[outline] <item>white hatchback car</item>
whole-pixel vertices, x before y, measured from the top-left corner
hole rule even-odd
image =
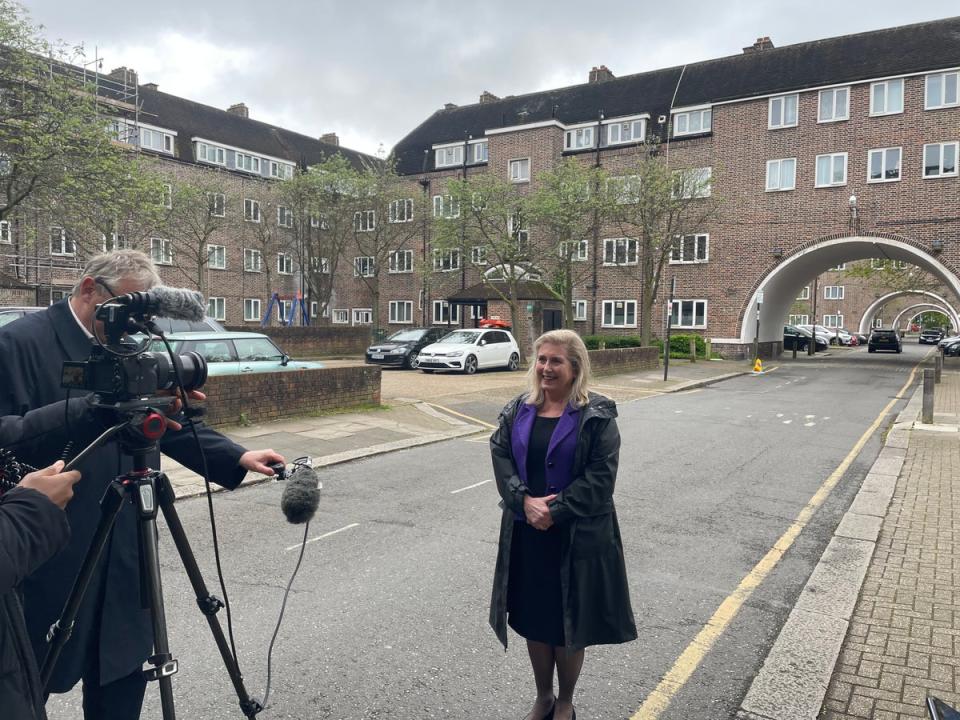
[[[519,347],[510,332],[498,329],[463,329],[451,332],[437,342],[423,348],[419,355],[419,369],[428,373],[438,370],[455,370],[473,374],[479,369],[502,367],[512,371],[518,369],[520,361]]]

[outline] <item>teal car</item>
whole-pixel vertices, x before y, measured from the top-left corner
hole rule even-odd
[[[325,367],[321,362],[293,360],[285,353],[266,335],[246,332],[182,332],[167,334],[167,339],[176,355],[195,351],[208,361],[208,376],[235,375],[269,372],[284,372]],[[149,349],[156,352],[167,352],[163,342],[155,339]]]

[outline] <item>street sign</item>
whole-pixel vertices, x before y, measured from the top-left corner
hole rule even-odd
[[[762,291],[758,291],[757,296],[757,302],[758,304],[762,304],[764,300],[764,291],[760,290]]]

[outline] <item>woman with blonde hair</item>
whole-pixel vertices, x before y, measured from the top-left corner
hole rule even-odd
[[[535,341],[533,362],[528,372],[529,390],[510,401],[501,413],[498,426],[490,441],[495,476],[503,510],[490,613],[490,624],[506,649],[508,625],[525,638],[536,684],[537,698],[525,720],[569,720],[576,717],[572,696],[584,661],[585,646],[628,642],[637,636],[629,595],[621,540],[613,500],[620,445],[615,402],[589,391],[590,361],[584,342],[573,330],[555,330],[543,334]],[[554,696],[554,671],[558,681],[558,694]]]

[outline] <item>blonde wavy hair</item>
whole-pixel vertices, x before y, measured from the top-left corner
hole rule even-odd
[[[563,347],[574,372],[574,378],[568,402],[576,407],[587,405],[591,371],[588,351],[581,337],[573,330],[559,329],[546,332],[539,336],[534,344],[532,361],[527,373],[528,394],[525,403],[541,407],[544,401],[544,395],[536,374],[536,360],[542,346],[549,343]]]

